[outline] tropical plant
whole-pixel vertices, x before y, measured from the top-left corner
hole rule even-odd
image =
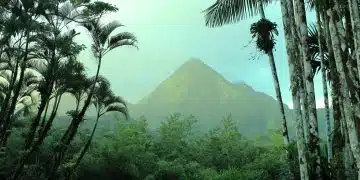
[[[117,28],[122,26],[121,24],[115,21],[109,23],[103,26],[100,22],[100,18],[96,18],[98,19],[93,19],[88,22],[83,24],[83,25],[90,33],[93,40],[92,49],[94,57],[97,59],[98,63],[96,74],[93,82],[83,106],[79,112],[74,116],[68,129],[63,136],[59,146],[55,150],[56,152],[49,161],[49,163],[53,163],[49,171],[49,177],[53,178],[63,156],[63,154],[74,137],[80,124],[83,120],[85,113],[89,106],[93,95],[95,90],[95,86],[98,79],[101,67],[103,57],[109,52],[116,48],[124,46],[132,46],[137,47],[136,45],[137,41],[135,36],[131,33],[126,32],[122,32],[112,36],[111,35]],[[109,7],[101,7],[103,8],[101,12],[105,12],[108,11],[112,12],[118,9],[110,5]]]
[[[118,112],[124,114],[126,118],[127,119],[129,115],[125,101],[121,98],[114,95],[110,88],[110,84],[108,80],[105,78],[100,76],[97,81],[95,90],[93,98],[93,104],[95,108],[97,113],[95,123],[92,130],[91,134],[76,160],[74,166],[72,167],[72,171],[74,171],[78,166],[83,158],[85,154],[88,150],[94,137],[95,132],[97,128],[99,121],[100,118],[106,114],[112,112]]]
[[[289,139],[288,130],[285,113],[284,106],[282,99],[281,91],[275,63],[274,56],[273,52],[275,44],[275,40],[274,35],[278,35],[277,26],[276,24],[267,20],[265,16],[264,7],[270,3],[271,3],[271,0],[217,0],[216,3],[211,6],[205,10],[205,24],[210,27],[223,26],[221,25],[237,22],[242,19],[247,17],[248,15],[252,16],[255,14],[259,13],[261,18],[259,21],[251,25],[250,32],[253,38],[257,37],[256,42],[257,48],[262,51],[268,56],[273,78],[276,95],[279,105],[279,109],[281,113],[282,127],[284,139],[284,145],[287,146],[289,145]],[[289,162],[291,157],[289,155]]]

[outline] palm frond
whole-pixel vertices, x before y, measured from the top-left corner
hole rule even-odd
[[[127,103],[126,102],[122,97],[118,96],[111,96],[103,102],[105,106],[110,106],[112,104],[121,104],[126,107],[127,107]]]
[[[125,116],[127,120],[129,116],[128,109],[126,107],[117,105],[111,105],[107,107],[106,112],[106,113],[109,112],[119,112],[125,115]]]
[[[276,42],[275,39],[275,35],[278,35],[277,24],[270,21],[266,19],[261,19],[257,22],[252,24],[250,28],[250,33],[252,34],[252,38],[256,38],[256,42],[257,48],[267,54],[273,50],[275,46]]]
[[[32,69],[38,72],[44,76],[45,76],[46,71],[48,66],[48,62],[46,60],[42,59],[34,59],[27,61],[27,68]]]
[[[62,18],[60,19],[65,19],[66,17],[71,16],[72,12],[75,10],[71,2],[68,1],[63,4],[62,5],[59,9],[58,11],[59,15]]]
[[[119,27],[123,26],[122,24],[117,21],[112,21],[112,22],[105,24],[107,25],[102,25],[100,28],[100,33],[98,34],[99,42],[102,44],[100,45],[104,45],[113,31]]]
[[[319,58],[320,48],[319,50],[318,32],[319,34],[316,24],[312,24],[308,26],[308,37],[307,39],[309,47],[309,52],[311,56],[311,59],[315,61],[317,60],[321,60]],[[328,50],[325,37],[323,34],[321,37],[321,42],[323,49],[324,55],[324,59],[327,60],[328,60]]]
[[[0,92],[3,93],[7,90],[8,90],[9,86],[9,82],[4,79],[1,77],[0,78]]]
[[[136,37],[133,33],[126,32],[122,32],[120,33],[119,33],[109,38],[109,46],[111,47],[117,44],[118,42],[126,40],[131,40],[135,42],[137,42],[137,38]]]
[[[246,18],[254,16],[258,14],[260,7],[260,5],[259,0],[217,0],[216,2],[205,10],[203,11],[205,14],[205,22],[206,26],[213,27],[221,26],[227,24],[237,23],[237,22]],[[272,1],[270,0],[262,0],[264,6],[268,5]]]
[[[8,82],[12,81],[11,80],[11,75],[13,72],[9,70],[5,70],[7,71],[0,71],[0,77],[7,81]]]
[[[96,83],[96,87],[94,93],[94,97],[95,97],[97,101],[101,102],[101,103],[105,101],[106,98],[113,95],[113,93],[110,88],[110,82],[104,77],[99,75],[98,80]]]
[[[93,45],[93,46],[98,47],[102,46],[101,45],[100,41],[99,40],[98,35],[100,32],[101,25],[99,24],[99,20],[97,19],[92,19],[82,24],[83,27],[89,31],[92,38],[94,44]]]
[[[139,49],[138,45],[137,47],[137,42],[136,40],[126,39],[127,40],[122,40],[117,42],[111,46],[110,45],[109,50],[112,50],[119,47],[126,46],[131,46],[136,48]]]

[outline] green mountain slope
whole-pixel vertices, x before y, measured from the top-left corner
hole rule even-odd
[[[185,63],[168,78],[161,83],[155,90],[136,104],[128,104],[131,117],[136,118],[144,116],[148,119],[150,127],[155,128],[159,127],[160,123],[169,115],[173,113],[180,113],[184,115],[194,115],[199,121],[199,128],[205,131],[218,125],[225,116],[230,115],[237,122],[243,135],[252,136],[266,135],[269,129],[280,129],[280,119],[281,121],[278,105],[275,99],[268,95],[261,92],[256,91],[248,85],[242,82],[232,83],[227,80],[221,75],[200,60],[192,59]],[[59,117],[54,123],[59,127],[67,127],[70,122],[70,118],[65,116],[66,111],[73,109],[75,106],[75,101],[73,97],[69,95],[65,95],[62,99],[58,113]],[[116,120],[119,120],[119,115],[110,114],[101,120],[99,126],[107,129],[111,129],[115,126]],[[90,129],[94,122],[95,110],[92,105],[86,113],[87,119],[83,126]],[[325,135],[324,109],[318,109],[319,125],[319,130],[322,137],[326,136]],[[292,110],[285,106],[290,132],[294,138],[294,121],[292,115]]]
[[[280,127],[280,114],[278,109],[278,105],[275,99],[263,93],[257,92],[249,86],[243,83],[238,83],[234,84],[228,81],[222,76],[200,60],[192,59],[185,63],[167,79],[163,82],[150,94],[132,107],[131,112],[133,117],[145,115],[152,127],[157,127],[166,115],[178,112],[187,115],[193,115],[198,118],[200,127],[207,129],[214,127],[220,123],[222,118],[230,114],[239,124],[241,132],[245,135],[254,135],[262,133],[267,133],[268,128],[276,128]],[[285,107],[287,112],[289,112],[288,107]]]

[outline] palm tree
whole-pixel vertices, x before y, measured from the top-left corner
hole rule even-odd
[[[137,42],[136,38],[132,33],[126,32],[122,32],[112,36],[111,35],[116,29],[122,26],[119,22],[113,21],[107,24],[103,25],[100,22],[100,18],[93,20],[91,20],[87,23],[83,24],[85,28],[89,31],[93,40],[92,49],[94,57],[97,58],[98,64],[96,74],[92,83],[92,86],[82,108],[81,109],[72,120],[71,123],[66,132],[63,136],[60,145],[51,159],[48,160],[53,163],[54,163],[49,171],[49,179],[52,179],[62,159],[63,153],[67,150],[67,145],[71,142],[75,135],[77,131],[79,125],[83,120],[84,115],[90,104],[95,90],[95,86],[99,76],[100,71],[103,58],[107,53],[119,47],[126,46],[130,46],[137,47]]]
[[[47,113],[48,109],[47,109],[43,116],[42,121],[39,128],[31,129],[31,131],[35,133],[32,140],[26,139],[30,144],[25,148],[26,152],[18,160],[17,165],[14,171],[12,178],[16,178],[20,173],[28,158],[39,149],[40,145],[43,143],[51,128],[54,120],[57,114],[58,109],[63,95],[68,90],[73,88],[73,86],[77,86],[81,85],[78,78],[79,76],[83,76],[85,69],[82,63],[79,62],[72,58],[70,58],[65,62],[61,62],[59,68],[58,67],[54,73],[57,75],[53,77],[54,83],[54,87],[52,91],[52,94],[47,103],[49,105],[51,99],[55,99],[54,100],[51,111],[49,117],[47,117]],[[38,72],[47,72],[46,68],[41,66],[37,66]],[[40,84],[44,83],[45,79],[44,80],[45,76],[43,76]]]
[[[77,55],[84,48],[76,43],[72,40],[79,34],[75,30],[71,30],[63,34],[57,35],[55,39],[50,36],[43,35],[38,35],[38,44],[36,47],[41,51],[38,51],[37,56],[43,56],[42,65],[46,67],[38,70],[43,74],[44,80],[39,89],[41,96],[41,101],[37,115],[32,122],[31,126],[30,126],[28,135],[25,142],[25,149],[28,149],[31,145],[33,139],[40,122],[41,117],[49,101],[57,79],[59,72],[57,71],[60,67],[63,60]],[[48,49],[49,45],[55,46],[55,48],[50,48],[52,52],[50,54]],[[60,45],[54,45],[58,43]]]
[[[37,32],[27,38],[27,43],[33,42],[28,54],[32,59],[36,58],[37,62],[42,65],[43,69],[36,69],[43,75],[43,79],[38,88],[38,90],[41,96],[41,100],[39,106],[36,116],[32,120],[25,140],[24,149],[30,151],[26,151],[17,162],[17,164],[10,179],[17,179],[21,172],[26,161],[42,142],[43,138],[41,138],[34,142],[35,135],[40,123],[41,118],[44,111],[49,103],[56,80],[61,63],[64,59],[78,55],[82,51],[84,47],[74,42],[73,39],[77,35],[76,31],[72,30],[59,33],[67,24],[63,17],[58,17],[59,14],[63,14],[68,9],[67,5],[60,5],[60,1],[40,1],[36,12],[39,13],[38,16],[43,16],[46,21],[36,28]],[[55,104],[59,105],[62,94],[57,94],[56,97],[57,102]],[[33,62],[28,60],[21,65],[26,67]],[[42,128],[41,137],[46,135],[48,130]],[[52,119],[47,122],[51,126]],[[55,118],[56,112],[53,112],[54,116],[50,118]],[[55,15],[51,13],[56,12]],[[51,128],[46,126],[45,126],[45,128]],[[20,78],[21,80],[21,73]]]
[[[100,76],[98,79],[97,86],[96,86],[94,94],[92,103],[96,109],[96,114],[97,112],[95,123],[92,130],[91,134],[88,139],[84,147],[81,151],[75,162],[74,166],[72,166],[71,171],[72,172],[76,170],[85,154],[89,148],[91,144],[93,138],[98,125],[99,119],[104,115],[107,113],[112,112],[119,112],[125,115],[126,119],[127,119],[129,114],[128,113],[127,107],[125,102],[122,98],[115,96],[114,95],[110,88],[110,84],[106,78]]]
[[[8,57],[7,68],[12,71],[11,77],[10,84],[1,108],[0,116],[0,120],[2,125],[1,132],[1,140],[5,137],[3,133],[7,130],[8,126],[7,125],[9,121],[10,117],[14,110],[16,105],[16,100],[18,97],[21,86],[23,80],[26,66],[24,66],[25,62],[28,58],[29,48],[28,49],[29,41],[29,30],[28,26],[33,22],[26,22],[19,20],[19,17],[23,17],[14,14],[4,22],[2,43],[4,44],[3,50]],[[25,49],[23,43],[20,42],[25,39]],[[10,99],[13,93],[14,98]],[[17,77],[20,72],[20,78]],[[19,27],[14,27],[14,24]]]
[[[279,81],[278,77],[273,53],[273,49],[275,45],[274,35],[278,34],[276,27],[276,24],[271,22],[265,18],[264,6],[270,3],[270,0],[256,0],[258,1],[250,0],[217,0],[216,3],[205,10],[206,15],[205,16],[206,25],[212,27],[221,26],[225,24],[234,23],[248,16],[252,16],[260,12],[261,19],[257,23],[253,23],[250,30],[253,38],[257,37],[257,45],[258,49],[268,55],[270,65],[272,73],[277,98],[279,105],[280,110],[282,117],[282,128],[284,141],[284,145],[287,147],[289,144],[289,138],[286,119]]]
[[[57,74],[54,85],[53,94],[54,100],[52,109],[49,117],[47,119],[46,116],[47,113],[46,110],[38,132],[38,144],[41,144],[48,133],[56,116],[62,96],[66,93],[71,92],[75,89],[79,89],[83,86],[84,82],[82,81],[86,78],[85,75],[85,68],[83,64],[73,58],[69,58],[66,62],[61,63],[59,68],[57,69],[56,74]]]

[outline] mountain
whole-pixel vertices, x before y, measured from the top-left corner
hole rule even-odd
[[[264,133],[270,128],[276,128],[280,127],[280,121],[281,117],[279,111],[278,105],[276,100],[270,96],[256,91],[245,83],[231,83],[209,66],[200,60],[196,59],[191,59],[182,65],[168,78],[164,81],[151,93],[146,97],[141,100],[130,109],[130,113],[135,117],[144,115],[149,121],[150,126],[155,127],[159,126],[160,122],[168,115],[178,112],[184,115],[193,115],[198,119],[200,127],[205,130],[212,128],[218,125],[224,117],[231,114],[231,117],[239,123],[241,134],[248,135],[254,135]],[[290,112],[289,108],[285,106],[286,112]]]
[[[191,59],[182,65],[169,77],[165,80],[148,95],[135,104],[128,104],[130,114],[132,118],[137,118],[141,116],[145,116],[151,128],[157,128],[166,117],[174,113],[180,113],[186,116],[193,115],[197,118],[199,122],[198,127],[204,132],[219,125],[224,117],[230,115],[238,124],[243,135],[250,136],[266,135],[269,129],[280,129],[281,118],[277,101],[269,95],[255,90],[244,82],[231,83],[209,66],[200,60],[196,59]],[[65,95],[62,99],[58,113],[59,117],[55,122],[59,127],[67,127],[70,122],[70,118],[64,115],[68,110],[72,110],[75,106],[75,101],[73,97],[69,95]],[[114,128],[115,121],[122,118],[116,118],[114,114],[110,114],[101,119],[99,126],[109,130]],[[92,105],[88,110],[86,114],[88,120],[82,125],[90,129],[94,122],[95,110]],[[289,131],[294,137],[294,119],[292,115],[293,111],[285,105],[285,109],[288,120]],[[318,109],[319,125],[320,136],[324,137],[325,128],[324,117],[324,109]]]

